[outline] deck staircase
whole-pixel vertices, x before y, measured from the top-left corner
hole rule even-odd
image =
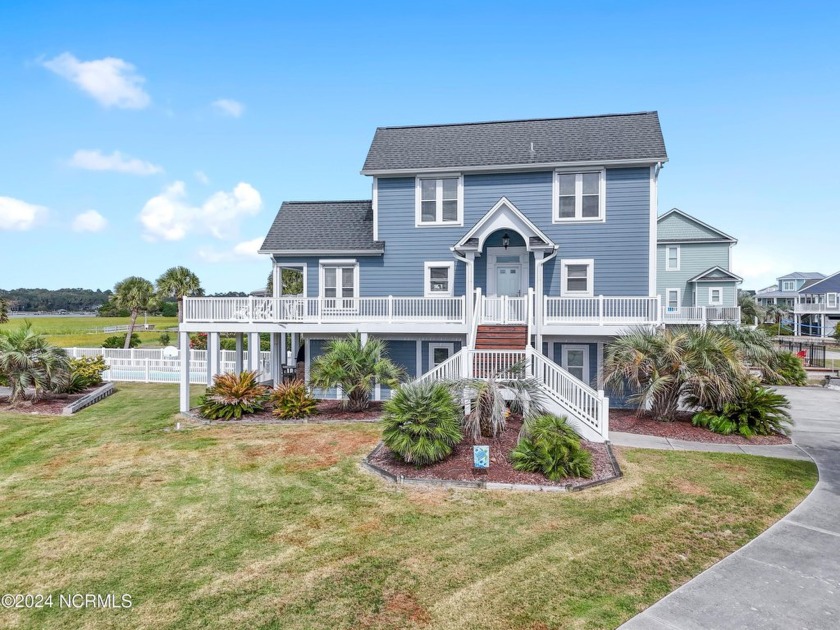
[[[523,351],[528,344],[527,331],[527,326],[523,325],[478,325],[475,344],[475,350],[516,350]]]

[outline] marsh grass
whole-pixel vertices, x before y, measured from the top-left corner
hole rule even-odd
[[[815,468],[809,463],[725,454],[616,449],[625,474],[623,481],[579,494],[399,490],[360,470],[357,461],[379,441],[379,427],[370,424],[209,426],[172,432],[177,402],[176,386],[121,384],[117,394],[69,419],[0,414],[0,580],[5,592],[132,594],[131,610],[0,610],[3,628],[182,628],[237,627],[298,629],[337,628],[603,628],[616,626],[752,538],[796,505],[816,482]]]

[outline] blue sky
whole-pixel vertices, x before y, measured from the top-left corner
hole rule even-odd
[[[253,253],[283,200],[370,198],[370,180],[358,174],[376,126],[561,116],[658,109],[670,158],[660,177],[660,211],[678,207],[739,238],[733,269],[746,278],[744,288],[759,288],[786,271],[838,271],[840,108],[840,8],[834,3],[784,3],[566,2],[396,3],[156,2],[141,2],[24,2],[0,4],[4,40],[0,56],[3,167],[0,171],[0,287],[109,287],[132,274],[154,279],[168,266],[182,263],[197,271],[208,291],[249,290],[262,286],[270,264]]]

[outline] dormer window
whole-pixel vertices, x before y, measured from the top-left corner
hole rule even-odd
[[[593,171],[577,172],[557,171],[554,176],[553,215],[553,222],[594,222],[603,221],[605,216],[605,171],[602,169]]]
[[[453,176],[429,177],[416,177],[416,226],[433,226],[440,225],[459,226],[463,225],[463,181],[460,175]]]
[[[782,291],[786,291],[791,292],[796,290],[795,283],[795,281],[791,280],[783,280],[782,283]]]

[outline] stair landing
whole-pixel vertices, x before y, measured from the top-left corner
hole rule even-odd
[[[475,346],[475,350],[524,350],[528,343],[527,332],[527,326],[521,325],[479,325],[477,331]]]

